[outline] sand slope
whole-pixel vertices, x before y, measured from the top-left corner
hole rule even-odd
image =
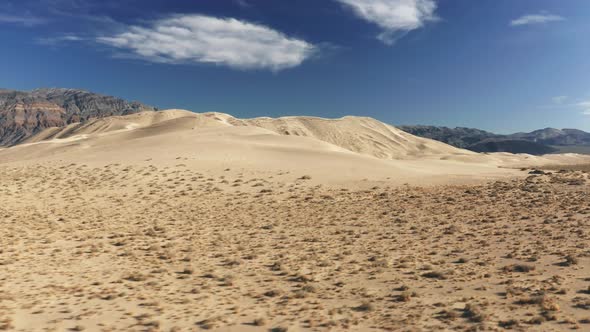
[[[227,114],[213,113],[196,113],[179,110],[171,110],[156,113],[152,112],[98,119],[82,124],[73,124],[67,127],[49,129],[32,138],[25,143],[0,153],[0,163],[15,163],[47,161],[75,161],[98,164],[106,164],[110,162],[143,163],[148,159],[161,165],[172,165],[182,160],[194,169],[218,172],[226,168],[262,173],[273,172],[286,172],[312,176],[320,183],[339,183],[369,180],[393,181],[397,183],[451,181],[458,177],[468,181],[475,173],[485,178],[489,175],[498,177],[513,176],[514,171],[498,170],[497,165],[472,163],[452,160],[446,161],[440,159],[450,156],[474,156],[471,152],[458,149],[436,142],[415,137],[372,119],[348,117],[340,120],[331,120],[304,117],[296,118],[239,120]],[[427,163],[417,162],[427,157],[432,159]]]
[[[371,118],[349,116],[339,119],[328,119],[313,117],[258,118],[242,120],[223,113],[197,113],[181,110],[168,110],[161,112],[148,112],[125,116],[111,117],[93,120],[84,124],[75,124],[62,128],[51,128],[28,140],[24,143],[38,142],[49,139],[61,139],[80,135],[101,134],[124,130],[152,127],[165,127],[169,130],[176,131],[186,129],[221,127],[252,127],[263,128],[282,136],[296,136],[312,138],[332,144],[350,151],[383,159],[399,159],[407,157],[417,157],[426,155],[449,154],[471,155],[472,152],[455,148],[439,142],[417,137]]]
[[[373,156],[382,159],[399,159],[409,157],[418,157],[426,155],[453,154],[469,155],[474,154],[469,151],[455,148],[449,145],[432,140],[417,137],[402,131],[394,127],[371,118],[346,116],[340,119],[327,119],[312,117],[287,117],[275,119],[269,118],[260,118],[243,121],[247,124],[268,129],[282,135],[292,135],[310,137],[331,143],[357,153]]]

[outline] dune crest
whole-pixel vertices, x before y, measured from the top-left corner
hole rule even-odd
[[[296,117],[284,117],[276,119],[270,118],[258,118],[244,121],[246,124],[265,128],[282,135],[290,135],[310,137],[331,143],[357,153],[373,156],[382,159],[398,159],[443,154],[464,154],[469,155],[474,153],[460,149],[432,140],[420,138],[402,131],[396,128],[369,117],[362,117],[348,116],[338,119],[328,119],[313,117]]]

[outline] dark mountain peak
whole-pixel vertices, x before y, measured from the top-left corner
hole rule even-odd
[[[90,93],[90,92],[83,90],[78,89],[58,88],[39,88],[31,91],[30,90],[30,95],[34,96],[35,97],[46,97],[52,95],[56,96],[57,95],[66,95]],[[99,94],[94,94],[99,96],[101,95]]]
[[[67,88],[66,88],[46,87],[44,88],[37,88],[30,91],[32,93],[38,93],[42,94],[51,93],[64,93],[68,91],[72,91],[89,92],[84,90],[79,89]]]
[[[528,134],[545,135],[558,135],[563,134],[562,130],[560,129],[548,127],[547,128],[536,130]]]
[[[590,145],[590,133],[575,129],[566,129],[546,128],[527,133],[519,133],[507,136],[514,139],[520,139],[539,143],[549,145],[569,146],[574,145]]]
[[[578,135],[590,134],[584,131],[577,129],[565,128],[561,130],[566,134],[580,134]]]

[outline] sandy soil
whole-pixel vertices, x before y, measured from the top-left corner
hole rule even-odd
[[[387,138],[392,148],[379,159],[374,149],[352,152],[350,139],[340,143],[341,135],[330,135],[331,142],[312,136],[282,135],[263,127],[230,124],[237,121],[216,115],[217,119],[162,113],[159,119],[116,118],[89,126],[55,130],[28,144],[0,151],[0,331],[200,331],[340,331],[522,330],[555,331],[590,328],[590,194],[588,168],[559,166],[563,171],[537,171],[513,169],[517,166],[585,160],[577,155],[544,157],[504,155],[479,155],[424,142],[404,153],[404,147],[413,137],[396,142]]]
[[[302,174],[290,174],[291,183],[277,182],[273,176],[255,178],[228,170],[225,175],[213,177],[192,171],[181,164],[171,167],[111,165],[95,168],[76,163],[67,165],[0,167],[1,185],[0,273],[0,326],[7,330],[180,330],[203,329],[247,331],[287,328],[291,331],[310,330],[395,330],[412,329],[433,330],[513,327],[552,330],[590,327],[590,277],[588,253],[590,200],[587,173],[574,172],[533,175],[526,179],[472,186],[406,187],[375,187],[365,190],[336,189],[315,185]]]

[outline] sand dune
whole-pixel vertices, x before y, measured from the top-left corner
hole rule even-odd
[[[151,112],[93,120],[83,124],[73,124],[61,129],[51,128],[31,138],[25,143],[2,152],[0,156],[0,163],[72,160],[97,164],[105,164],[111,162],[144,163],[147,158],[159,164],[172,164],[181,159],[195,169],[213,172],[231,168],[260,173],[281,171],[313,176],[318,183],[341,183],[371,180],[399,183],[440,183],[458,181],[473,181],[473,174],[480,174],[480,179],[501,178],[516,175],[514,170],[499,169],[497,164],[443,160],[450,156],[476,158],[476,154],[437,142],[412,136],[373,119],[349,117],[334,120],[306,117],[292,117],[276,119],[265,118],[242,120],[220,113],[196,113],[179,110],[170,110],[156,113]],[[428,157],[429,163],[416,162]]]
[[[223,126],[222,121],[215,120],[213,117],[181,110],[169,110],[160,112],[145,112],[124,116],[116,116],[94,119],[84,123],[74,123],[62,128],[50,128],[30,138],[23,143],[25,144],[54,139],[64,139],[74,136],[95,134],[93,135],[102,135],[110,133],[150,127],[156,127],[164,123],[182,118],[182,123],[188,127],[208,127]],[[168,129],[173,130],[182,130],[183,126],[177,126]]]
[[[259,118],[242,120],[223,113],[197,113],[181,110],[160,111],[97,119],[81,124],[72,124],[63,128],[50,128],[31,138],[24,144],[0,152],[0,163],[32,163],[44,161],[75,161],[102,165],[114,162],[141,164],[148,160],[163,165],[171,165],[181,159],[194,169],[215,172],[228,168],[263,174],[270,172],[285,172],[312,176],[317,183],[331,184],[369,181],[378,181],[394,184],[412,183],[419,184],[469,183],[517,176],[523,173],[511,168],[564,163],[570,164],[584,162],[588,158],[576,155],[543,157],[505,154],[479,154],[455,148],[439,142],[416,137],[373,119],[361,117],[346,117],[334,120],[310,117]]]
[[[64,128],[50,128],[24,142],[29,143],[52,139],[60,139],[82,135],[110,133],[124,130],[146,128],[161,128],[150,133],[159,134],[166,130],[173,131],[221,127],[238,127],[242,126],[263,128],[282,136],[294,136],[314,138],[359,154],[371,156],[381,159],[399,159],[409,157],[418,157],[427,155],[450,154],[473,155],[470,151],[458,149],[436,141],[420,138],[409,134],[371,118],[359,117],[346,117],[339,119],[326,119],[314,117],[285,117],[276,119],[268,118],[259,118],[242,120],[223,113],[197,113],[181,110],[169,110],[161,112],[148,112],[125,116],[111,117],[93,120],[84,124],[74,124]]]
[[[153,159],[159,163],[170,164],[181,158],[197,169],[212,171],[230,167],[256,172],[285,171],[313,175],[319,183],[340,183],[370,180],[397,183],[431,184],[469,182],[517,176],[519,172],[510,168],[565,163],[570,164],[584,162],[588,158],[576,155],[541,157],[505,154],[479,154],[457,148],[435,141],[416,137],[373,119],[361,117],[346,117],[334,120],[310,117],[259,118],[242,120],[223,113],[197,113],[181,110],[160,111],[96,119],[83,124],[72,124],[64,128],[50,128],[29,139],[26,143],[0,153],[0,162],[33,162],[41,160],[70,160],[99,163],[117,162],[140,163],[147,159]]]
[[[340,119],[333,120],[313,117],[286,117],[277,119],[267,118],[260,118],[243,121],[247,124],[268,129],[282,135],[291,135],[309,137],[328,142],[354,152],[361,154],[373,156],[382,159],[399,159],[411,157],[419,157],[429,155],[452,154],[470,155],[474,153],[469,151],[455,148],[446,144],[435,141],[417,137],[402,131],[394,127],[371,118],[346,116]]]

